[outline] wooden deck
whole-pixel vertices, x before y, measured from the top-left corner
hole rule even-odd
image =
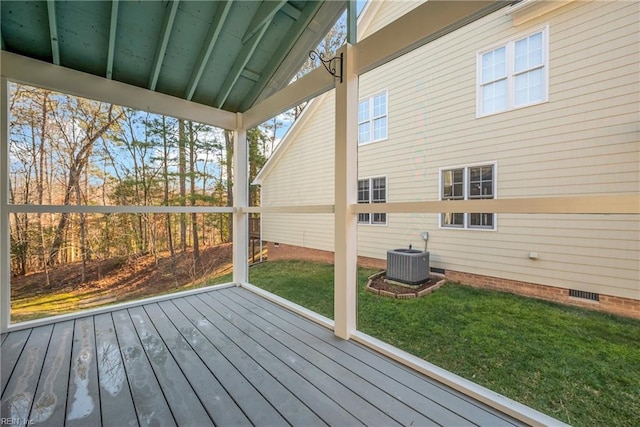
[[[267,426],[436,425],[480,425],[487,426],[520,425],[517,421],[409,369],[356,343],[340,340],[332,332],[241,288],[228,288],[4,334],[1,338],[2,423],[62,426],[119,426],[152,425],[156,426],[261,425]]]

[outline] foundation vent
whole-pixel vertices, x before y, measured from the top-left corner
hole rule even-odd
[[[599,301],[599,294],[590,292],[583,291],[571,289],[569,291],[569,296],[594,301]]]

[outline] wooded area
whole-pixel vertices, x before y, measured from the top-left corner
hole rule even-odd
[[[31,87],[14,84],[11,91],[10,144],[10,205],[139,206],[232,206],[233,143],[232,132],[193,122],[147,113]],[[149,214],[25,213],[12,212],[10,220],[11,232],[12,276],[53,269],[56,265],[80,262],[84,272],[89,261],[150,254],[155,257],[190,250],[198,270],[201,247],[231,242],[230,214]],[[250,155],[250,180],[260,170],[273,143],[260,128],[249,130],[247,137]],[[257,188],[250,189],[251,204],[260,203]]]
[[[14,209],[10,210],[11,301],[37,294],[84,288],[114,288],[126,282],[127,294],[134,288],[151,287],[146,291],[151,294],[171,282],[175,288],[205,281],[209,276],[229,269],[232,226],[230,213],[87,213],[89,206],[192,207],[233,207],[233,132],[190,121],[140,111],[29,86],[10,83],[9,205],[28,205],[34,209]],[[302,113],[303,104],[247,132],[249,159],[249,183],[253,180],[275,148],[286,130]],[[330,58],[344,42],[346,19],[344,15],[316,48]],[[147,278],[122,278],[117,266],[135,266]],[[259,187],[249,186],[249,206],[260,206]],[[293,80],[318,67],[319,63],[308,58]],[[252,239],[260,236],[258,215],[249,215]],[[54,211],[61,206],[73,206],[72,213],[65,209]],[[250,244],[252,256],[259,246]]]

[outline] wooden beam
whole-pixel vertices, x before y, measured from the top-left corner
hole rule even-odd
[[[11,274],[10,261],[11,257],[9,213],[7,207],[9,199],[9,116],[9,90],[7,78],[2,77],[0,80],[0,255],[0,332],[6,332],[10,322],[11,300],[11,293],[10,286]]]
[[[255,82],[259,81],[261,76],[261,75],[245,68],[241,73],[241,77],[251,80]]]
[[[382,65],[440,37],[514,2],[502,0],[494,1],[478,0],[474,1],[431,0],[422,4],[390,24],[364,39],[356,45],[355,60],[355,72],[360,75]]]
[[[214,47],[217,41],[230,10],[233,2],[232,0],[220,2],[217,8],[204,43],[195,66],[190,77],[185,93],[185,97],[187,100],[191,100],[196,90]]]
[[[49,26],[50,37],[52,52],[52,60],[55,65],[60,65],[60,58],[58,38],[57,25],[56,13],[55,8],[55,0],[47,0],[47,6]]]
[[[357,328],[357,217],[350,209],[350,205],[357,204],[358,134],[357,122],[358,110],[358,77],[353,68],[353,46],[347,44],[338,52],[343,54],[343,82],[336,85],[335,115],[335,186],[334,273],[334,303],[335,335],[343,339],[348,339]]]
[[[320,67],[292,83],[273,95],[248,110],[243,114],[244,118],[244,125],[249,129],[258,125],[273,117],[321,94],[330,90],[335,87],[335,79],[324,68]]]
[[[301,35],[306,29],[320,7],[320,2],[307,2],[298,22],[294,23],[284,39],[279,49],[272,54],[269,61],[262,71],[260,78],[245,97],[241,110],[246,110],[253,104],[272,78],[286,56],[298,40]]]
[[[246,130],[242,124],[242,114],[237,113],[237,122],[233,137],[233,164],[234,168],[233,179],[233,204],[234,206],[232,239],[233,243],[233,282],[238,285],[248,282],[248,244],[249,242],[248,215],[242,210],[248,206],[248,162],[249,162]]]
[[[261,28],[242,48],[220,89],[214,102],[214,106],[218,108],[222,108],[235,84],[240,76],[244,68],[248,63],[269,26],[268,23],[261,27]]]
[[[286,4],[288,0],[273,0],[269,1],[263,1],[253,18],[244,35],[242,40],[242,44],[246,43],[265,26],[269,25],[278,11]]]
[[[281,11],[287,15],[294,20],[298,20],[302,12],[298,9],[287,2],[282,6]]]
[[[0,74],[13,81],[96,100],[129,107],[136,109],[199,122],[226,129],[234,129],[236,125],[236,114],[145,89],[82,72],[2,51],[0,59]]]
[[[347,23],[346,27],[347,31],[347,42],[353,45],[357,43],[357,0],[348,0],[347,13]]]
[[[373,204],[355,204],[350,207],[354,213],[429,213],[452,212],[483,212],[529,214],[627,214],[636,215],[640,214],[640,195],[634,194],[617,195],[567,196],[528,198],[510,198],[478,200],[456,200],[413,202],[404,202]]]
[[[150,77],[148,87],[151,90],[155,90],[164,58],[166,50],[177,11],[179,3],[179,0],[172,0],[169,2],[170,8],[165,13],[161,34],[159,39],[160,43],[158,44]]]
[[[117,27],[119,4],[119,0],[112,0],[112,6],[110,24],[109,42],[108,47],[108,52],[106,72],[106,79],[112,79],[113,71],[113,67],[115,48],[115,43]]]

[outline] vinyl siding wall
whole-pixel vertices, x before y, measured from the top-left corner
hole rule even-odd
[[[638,2],[588,2],[576,1],[515,28],[503,9],[360,77],[360,96],[364,98],[387,89],[389,117],[388,140],[359,147],[359,177],[387,176],[388,202],[439,200],[439,168],[496,162],[497,198],[637,193],[640,187],[639,94]],[[640,221],[636,215],[532,215],[498,214],[496,231],[439,228],[437,214],[389,214],[386,226],[359,225],[359,255],[384,259],[387,249],[406,246],[423,247],[419,232],[430,231],[429,247],[433,267],[640,299]],[[549,26],[549,102],[476,119],[476,53]],[[332,197],[333,159],[319,160],[321,153],[332,156],[332,118],[307,123],[306,127],[318,129],[288,146],[298,174],[290,175],[296,186],[312,177],[332,176],[319,191],[321,201]],[[282,188],[282,162],[265,178],[264,193],[290,193]],[[303,169],[304,161],[320,162],[325,169]],[[320,110],[332,115],[333,99],[328,97]],[[326,238],[322,245],[306,242],[309,247],[328,249]],[[390,2],[382,6],[403,8],[402,2]],[[538,260],[528,259],[529,252],[538,252]],[[332,222],[322,224],[332,233]],[[283,227],[288,230],[296,224],[292,222]],[[272,233],[266,221],[265,233]]]
[[[287,146],[285,150],[281,152],[262,186],[262,206],[334,205],[334,118],[335,91],[331,91],[321,96],[320,102],[313,111],[309,111],[303,118],[305,126],[292,130],[296,135],[295,141]],[[333,251],[333,238],[334,222],[332,214],[308,214],[272,213],[263,215],[263,240],[325,250]]]

